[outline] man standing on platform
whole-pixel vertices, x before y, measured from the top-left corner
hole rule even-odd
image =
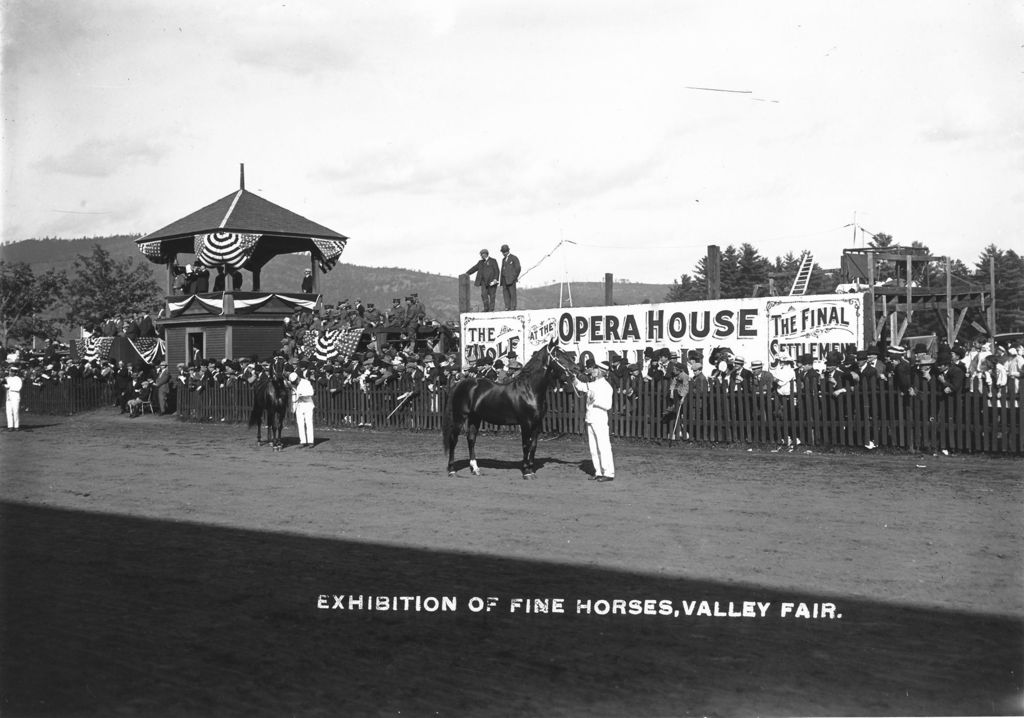
[[[575,377],[573,382],[576,389],[586,393],[586,408],[585,421],[589,446],[594,470],[593,479],[599,482],[609,482],[614,480],[615,470],[609,434],[608,413],[612,406],[613,390],[606,378],[609,367],[607,363],[595,364],[592,360],[588,366],[589,382],[583,382]]]
[[[517,306],[517,283],[521,269],[519,259],[514,255],[510,254],[510,250],[508,244],[503,244],[500,249],[503,256],[500,272],[500,285],[502,287],[505,310],[515,310]]]
[[[424,322],[426,318],[426,313],[425,308],[418,298],[418,293],[413,293],[406,298],[407,304],[405,308],[405,312],[403,326],[403,330],[414,339],[419,328]]]
[[[475,285],[480,287],[483,306],[482,312],[493,312],[500,271],[496,259],[490,258],[488,249],[484,249],[480,251],[481,259],[465,273],[469,275],[476,273]]]
[[[304,293],[309,294],[313,293],[313,278],[311,269],[304,270],[304,276],[301,285],[301,292]]]

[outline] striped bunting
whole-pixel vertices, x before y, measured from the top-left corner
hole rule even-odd
[[[319,251],[323,258],[319,263],[321,271],[326,272],[331,270],[336,264],[347,244],[347,240],[331,240],[312,238],[310,239]]]
[[[340,362],[346,362],[355,350],[362,336],[364,330],[359,327],[354,328],[328,330],[323,332],[314,330],[307,333],[302,346],[299,349],[299,353],[307,358],[315,358],[322,361],[333,360]]]
[[[196,234],[194,242],[194,251],[197,261],[202,262],[205,266],[212,267],[223,264],[230,268],[240,269],[250,257],[253,249],[262,235],[230,232],[215,232],[206,234]]]
[[[109,355],[114,341],[114,337],[101,337],[93,336],[88,338],[80,340],[76,340],[76,348],[80,357],[90,361],[106,359]]]
[[[146,242],[140,245],[139,248],[143,255],[152,262],[161,263],[165,262],[167,259],[163,252],[161,241],[153,241],[151,242]]]

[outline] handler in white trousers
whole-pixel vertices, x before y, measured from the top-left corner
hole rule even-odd
[[[299,440],[299,448],[314,448],[314,434],[313,419],[314,403],[313,399],[314,393],[313,387],[305,376],[301,377],[293,371],[288,378],[293,387],[292,394],[292,407],[295,415]]]
[[[608,413],[612,406],[613,390],[606,378],[608,365],[603,362],[599,364],[590,364],[587,371],[591,381],[583,382],[577,378],[573,379],[576,389],[586,393],[586,408],[585,421],[589,446],[595,474],[591,478],[599,482],[609,482],[614,480],[615,469],[609,434]]]
[[[16,368],[12,366],[8,370],[8,376],[4,378],[4,384],[6,391],[6,418],[8,431],[16,431],[20,430],[20,396],[23,385],[23,381],[19,375]]]

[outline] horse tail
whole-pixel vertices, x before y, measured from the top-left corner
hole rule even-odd
[[[254,401],[253,407],[250,413],[248,424],[249,429],[260,425],[262,421],[263,410],[258,401]]]
[[[450,443],[450,439],[453,423],[452,413],[454,409],[453,396],[454,391],[450,388],[447,394],[447,401],[442,414],[442,439],[445,450],[448,450]]]

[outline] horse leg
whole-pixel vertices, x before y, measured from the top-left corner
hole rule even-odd
[[[531,434],[529,452],[529,466],[532,473],[533,471],[533,466],[535,462],[535,457],[538,441],[542,426],[539,422],[532,428]],[[531,474],[535,479],[535,472]]]
[[[523,479],[531,479],[536,477],[532,467],[531,444],[533,430],[531,426],[525,422],[520,424],[523,453],[522,469]]]
[[[470,467],[473,474],[478,476],[481,475],[475,456],[475,441],[479,432],[480,424],[480,419],[471,417],[468,422],[466,431],[468,447],[470,458]]]
[[[445,437],[446,448],[448,449],[448,463],[447,470],[450,477],[455,476],[456,472],[454,468],[454,454],[458,441],[464,419],[460,418],[459,420],[453,420]]]
[[[260,447],[263,445],[262,438],[262,428],[263,418],[262,415],[256,425],[257,427],[257,446]]]

